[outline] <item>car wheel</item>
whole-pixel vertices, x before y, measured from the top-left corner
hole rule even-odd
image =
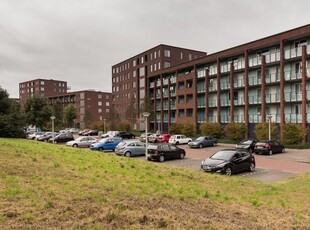
[[[99,151],[103,151],[103,148],[101,147],[98,148]]]
[[[47,142],[49,140],[45,139],[44,138],[44,142]]]
[[[228,167],[224,170],[224,174],[228,176],[231,176],[232,174],[232,169],[229,167]]]
[[[73,144],[73,147],[76,148],[79,146],[77,144]]]
[[[284,147],[281,151],[281,153],[285,153],[285,149]]]
[[[161,162],[164,162],[165,159],[163,155],[162,154],[159,158],[160,163]]]
[[[218,144],[215,142],[214,141],[213,146],[216,146]]]
[[[255,164],[252,162],[250,165],[249,170],[250,172],[254,172],[255,170]]]
[[[148,159],[146,160],[151,161],[151,158],[149,157],[146,158]]]
[[[200,143],[199,148],[202,148],[204,146],[201,144]]]
[[[178,140],[175,144],[176,145],[180,144],[179,143]]]
[[[131,157],[131,153],[129,152],[125,152],[124,156],[125,154],[125,157]]]
[[[273,153],[271,149],[269,151],[269,155],[272,155]]]
[[[54,144],[57,144],[57,141],[54,140]]]
[[[185,155],[184,153],[180,153],[180,157],[179,155],[180,159],[184,159]]]

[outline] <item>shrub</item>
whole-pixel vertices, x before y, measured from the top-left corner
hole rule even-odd
[[[298,144],[302,142],[305,136],[308,132],[308,129],[304,128],[299,124],[289,123],[285,123],[283,129],[283,133],[282,142],[285,144],[289,145]]]
[[[225,129],[225,133],[228,138],[234,141],[242,141],[240,140],[244,139],[247,129],[245,125],[246,124],[238,123],[234,123],[234,122],[226,125]]]
[[[259,140],[268,140],[269,138],[269,124],[267,123],[260,123],[255,125],[255,130],[254,130],[256,138]],[[273,123],[271,125],[271,135],[272,139],[278,139],[278,129],[277,124]]]
[[[169,130],[171,134],[180,134],[180,133],[185,135],[188,136],[193,136],[195,133],[195,127],[192,123],[186,122],[188,123],[176,124],[175,123],[170,126],[170,130]]]
[[[217,138],[220,138],[222,135],[222,128],[220,124],[218,123],[206,122],[208,123],[201,123],[200,126],[201,134],[204,135],[208,135],[213,136]]]

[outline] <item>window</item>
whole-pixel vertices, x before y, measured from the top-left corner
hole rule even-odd
[[[179,117],[182,117],[180,118],[184,117],[184,109],[180,109],[179,112]]]
[[[160,70],[160,62],[158,62],[158,70]]]
[[[143,78],[141,79],[140,80],[140,88],[145,86],[145,79]]]
[[[80,93],[80,99],[84,99],[84,93]]]
[[[106,106],[110,106],[110,103],[108,102],[106,102]]]
[[[171,53],[170,54],[170,50],[164,50],[164,56],[166,57],[170,57]]]
[[[133,77],[136,77],[137,75],[137,71],[135,69],[133,72]]]
[[[184,82],[183,81],[178,83],[179,87],[179,89],[184,89]]]
[[[192,54],[189,54],[189,61],[193,60],[192,59]]]
[[[158,70],[157,69],[157,66],[155,62],[154,67],[154,71]]]
[[[106,95],[106,99],[109,99],[110,98],[109,95]]]
[[[182,103],[184,103],[184,95],[180,95],[178,98],[179,100],[177,101],[181,104]]]
[[[180,59],[183,59],[183,52],[181,52],[180,55]]]
[[[133,67],[137,66],[136,65],[136,60],[133,60]]]
[[[187,109],[186,114],[187,112],[187,117],[192,117],[193,115],[193,109]]]
[[[98,110],[98,113],[102,113],[102,109],[100,107]]]
[[[98,99],[101,99],[102,97],[102,95],[100,94],[98,94]]]
[[[102,101],[98,101],[98,106],[102,106]]]
[[[155,50],[154,55],[154,59],[158,58],[157,57],[157,52]]]
[[[46,83],[43,81],[41,81],[41,85],[44,85]]]
[[[144,62],[144,57],[142,55],[141,60],[141,64],[145,63]]]
[[[169,62],[164,62],[164,68],[167,68],[171,66],[171,63]]]
[[[141,67],[139,71],[140,71],[139,74],[140,78],[142,76],[145,76],[145,68],[143,67]]]

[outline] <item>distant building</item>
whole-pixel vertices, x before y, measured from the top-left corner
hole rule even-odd
[[[37,96],[43,97],[48,99],[50,105],[52,105],[56,100],[60,100],[64,107],[69,104],[74,104],[76,108],[77,112],[77,117],[75,120],[75,125],[80,128],[84,128],[91,123],[99,121],[107,118],[110,111],[111,100],[112,98],[111,93],[92,90],[87,90],[72,92],[66,92],[70,89],[67,85],[67,82],[64,81],[40,79],[37,79],[20,83],[19,84],[19,93],[20,97],[19,100],[22,106],[26,101],[27,99],[32,97]]]
[[[305,128],[310,127],[310,24],[228,49],[208,55],[197,55],[197,58],[188,59],[181,64],[179,59],[186,57],[180,47],[177,54],[173,52],[171,47],[161,45],[124,61],[112,67],[113,97],[112,103],[122,115],[130,99],[134,97],[137,107],[137,111],[141,119],[140,110],[146,95],[150,98],[149,104],[154,115],[150,120],[150,128],[154,130],[169,131],[170,124],[189,122],[193,124],[198,128],[200,123],[207,122],[217,122],[224,126],[229,122],[244,123],[249,129],[247,136],[254,137],[254,127],[256,123],[267,122],[270,118],[272,123],[277,123],[282,134],[285,123],[299,123]],[[143,122],[137,117],[137,129],[143,127]],[[309,134],[307,142],[310,142]],[[186,54],[190,56],[190,51]]]
[[[19,84],[19,96],[20,102],[22,105],[26,102],[27,98],[30,98],[36,96],[46,97],[60,94],[64,94],[67,93],[68,88],[67,86],[67,82],[63,81],[55,80],[49,79],[51,80],[43,79],[36,79],[34,80],[28,81],[20,83]]]
[[[105,119],[108,119],[111,103],[111,97],[112,99],[111,93],[109,93],[98,91],[89,90],[80,91],[72,92],[60,95],[51,96],[47,97],[50,104],[54,104],[56,100],[60,100],[63,105],[65,106],[69,104],[74,104],[78,115],[75,121],[76,127],[83,128],[87,127],[88,124]]]

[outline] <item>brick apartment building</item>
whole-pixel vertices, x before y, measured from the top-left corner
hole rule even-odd
[[[39,96],[44,97],[48,99],[50,104],[53,104],[56,100],[60,100],[64,107],[70,104],[74,104],[76,108],[77,112],[77,117],[75,120],[75,126],[79,128],[85,128],[86,123],[90,123],[102,120],[107,119],[110,111],[111,99],[111,93],[104,92],[92,90],[87,90],[72,92],[67,92],[71,88],[67,86],[67,82],[64,81],[40,79],[37,79],[29,81],[20,83],[19,86],[20,97],[19,99],[22,106],[28,98],[35,96]]]
[[[154,71],[154,62],[150,63],[150,53],[160,47],[162,56],[168,53],[172,54],[171,47],[162,45],[140,54],[112,67],[113,100],[112,104],[118,108],[124,97],[136,94],[137,104],[142,104],[145,94],[149,95],[155,116],[150,122],[151,129],[167,131],[172,123],[190,122],[197,125],[205,121],[216,122],[224,125],[230,122],[245,123],[249,129],[248,136],[255,137],[253,132],[255,123],[267,122],[269,116],[272,123],[278,123],[282,133],[284,123],[300,123],[304,127],[309,127],[310,119],[310,24],[241,45],[205,56],[201,55],[195,59],[177,63],[171,62],[170,67],[161,62],[162,69]],[[143,65],[133,65],[133,60],[144,57]],[[142,70],[143,75],[139,75],[141,67],[148,70],[147,74]],[[136,87],[124,87],[128,82]],[[127,69],[119,68],[127,63]],[[310,142],[309,134],[306,141]],[[141,120],[137,119],[138,126]],[[118,110],[121,114],[124,110]]]
[[[153,76],[157,76],[163,73],[164,69],[199,58],[207,55],[205,52],[198,51],[164,45],[160,45],[132,57],[113,66],[112,69],[112,78],[113,106],[122,119],[126,119],[133,120],[127,116],[132,116],[126,112],[130,106],[134,106],[136,113],[135,121],[133,125],[134,129],[144,130],[144,123],[139,121],[141,120],[140,109],[143,105],[145,102],[146,91],[147,93],[150,87],[146,87],[148,83],[148,79]]]

